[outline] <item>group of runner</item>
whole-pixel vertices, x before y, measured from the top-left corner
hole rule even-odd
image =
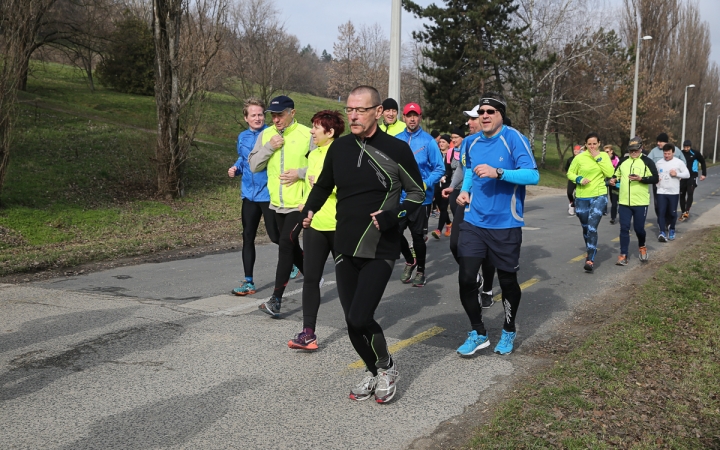
[[[569,214],[577,216],[581,224],[587,252],[584,267],[585,272],[592,272],[597,251],[598,227],[603,215],[607,214],[608,196],[612,203],[610,224],[614,224],[618,213],[620,224],[620,252],[616,264],[622,266],[628,265],[630,230],[632,225],[638,240],[638,257],[641,262],[647,262],[649,258],[646,243],[645,223],[650,202],[650,186],[652,186],[654,207],[658,223],[660,242],[673,241],[676,236],[677,207],[679,202],[682,212],[679,221],[688,220],[698,179],[705,180],[707,167],[701,153],[692,150],[690,140],[684,141],[682,151],[670,143],[666,132],[657,136],[657,146],[645,154],[641,137],[636,136],[630,140],[627,154],[621,158],[615,156],[612,146],[607,145],[601,152],[599,136],[593,132],[586,135],[584,147],[574,147],[574,155],[566,165],[568,184]],[[702,175],[697,171],[701,167]]]
[[[256,292],[252,276],[255,257],[253,243],[262,215],[270,240],[278,244],[278,257],[273,295],[258,308],[273,317],[280,316],[283,295],[294,266],[303,274],[303,329],[287,343],[291,349],[317,350],[316,325],[323,269],[328,255],[333,253],[338,291],[352,345],[365,363],[368,372],[348,396],[355,401],[373,397],[381,404],[393,399],[399,374],[397,363],[389,352],[383,330],[373,317],[401,252],[407,261],[400,280],[419,288],[425,285],[426,244],[429,213],[437,185],[441,198],[449,203],[453,212],[452,224],[447,216],[451,250],[458,264],[459,297],[470,321],[470,331],[456,353],[466,357],[491,344],[480,310],[492,305],[492,281],[497,271],[505,311],[502,330],[494,352],[505,355],[512,352],[516,335],[515,322],[521,296],[517,275],[522,235],[525,185],[539,183],[539,174],[527,138],[506,124],[506,101],[500,94],[486,93],[472,110],[464,112],[468,119],[469,136],[458,129],[437,141],[422,129],[422,109],[418,103],[408,103],[402,108],[403,122],[397,120],[399,105],[391,98],[382,102],[377,90],[369,86],[359,86],[349,93],[344,116],[335,111],[320,111],[311,118],[311,129],[295,121],[295,104],[288,96],[275,97],[267,108],[256,100],[248,100],[243,111],[249,129],[238,136],[238,162],[228,170],[230,176],[242,175],[243,262],[246,279],[232,294],[243,296]],[[269,111],[273,124],[266,127],[263,116]],[[412,248],[403,235],[406,228],[410,232]],[[303,228],[303,246],[298,245],[300,232]],[[341,137],[347,126],[351,133]]]

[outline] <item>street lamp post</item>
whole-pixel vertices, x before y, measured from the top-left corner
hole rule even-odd
[[[716,125],[715,142],[713,156],[713,164],[717,163],[716,162],[717,145],[718,137],[718,128],[720,125],[720,115],[718,115],[716,121]]]
[[[692,84],[685,87],[684,107],[682,133],[681,142],[682,144],[685,140],[686,120],[687,106],[687,94],[688,88],[694,88],[695,86],[696,85]]]
[[[630,140],[636,135],[636,126],[638,94],[639,63],[640,49],[641,40],[650,40],[653,38],[650,36],[645,36],[641,38],[641,32],[640,27],[638,22],[637,44],[636,47],[636,60],[635,69],[634,86],[633,99],[632,114],[631,125]]]
[[[701,139],[700,152],[701,156],[703,154],[704,140],[704,134],[705,124],[706,112],[707,106],[709,106],[713,103],[709,102],[708,102],[703,105],[703,119],[701,129]]]
[[[393,0],[391,6],[391,28],[390,51],[389,78],[388,97],[396,100],[398,104],[402,104],[400,96],[401,89],[400,82],[401,39],[401,15],[402,11],[401,4],[401,0]]]

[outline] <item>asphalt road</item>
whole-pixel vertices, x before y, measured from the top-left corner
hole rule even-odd
[[[18,285],[0,285],[0,441],[3,449],[170,448],[401,448],[424,436],[430,436],[441,422],[458,417],[488,389],[504,377],[525,369],[523,347],[548,341],[558,326],[589,299],[614,287],[618,278],[639,265],[633,235],[629,267],[616,266],[619,227],[603,218],[595,273],[587,275],[582,269],[583,239],[577,218],[568,216],[564,194],[528,198],[519,278],[523,288],[515,353],[502,357],[491,353],[502,326],[502,308],[499,303],[483,311],[492,346],[471,359],[460,359],[454,351],[463,341],[470,326],[457,297],[456,265],[448,249],[448,238],[428,241],[427,286],[416,289],[399,281],[403,261],[399,261],[376,315],[394,349],[401,376],[395,401],[388,405],[347,400],[347,392],[364,376],[346,334],[331,264],[327,265],[317,332],[321,349],[313,353],[293,352],[285,344],[301,327],[301,279],[289,282],[281,320],[272,319],[257,310],[257,304],[272,293],[276,246],[259,246],[255,277],[260,292],[247,299],[228,295],[243,274],[239,251],[169,262],[123,267],[91,274]],[[697,190],[692,219],[678,225],[677,241],[658,244],[654,213],[649,213],[648,244],[651,259],[660,252],[674,252],[682,247],[687,230],[720,221],[720,170],[713,168]]]

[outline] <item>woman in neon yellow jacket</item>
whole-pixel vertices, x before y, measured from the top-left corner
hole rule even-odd
[[[596,254],[598,237],[597,228],[607,206],[607,187],[604,180],[612,176],[614,169],[610,157],[601,149],[598,134],[591,131],[585,138],[586,151],[575,156],[567,172],[567,179],[576,183],[575,204],[575,212],[582,226],[587,252],[584,268],[585,272],[592,272],[594,267],[594,258]]]
[[[315,332],[317,316],[321,298],[320,293],[320,284],[325,263],[330,253],[335,257],[334,242],[336,223],[336,193],[333,191],[319,211],[313,215],[311,226],[303,231],[304,257],[304,278],[302,299],[303,313],[303,330],[294,338],[287,343],[290,348],[308,350],[316,350],[318,346]],[[345,131],[345,124],[341,114],[335,111],[324,110],[315,114],[311,119],[312,125],[311,131],[313,142],[318,147],[308,154],[308,167],[305,177],[306,186],[312,187],[322,171],[325,158],[331,143]],[[307,189],[303,201],[304,205],[311,189]],[[299,211],[305,206],[300,204]]]

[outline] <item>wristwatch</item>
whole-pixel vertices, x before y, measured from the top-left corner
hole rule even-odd
[[[496,171],[498,180],[502,180],[504,173],[504,169],[500,168],[497,168]]]

